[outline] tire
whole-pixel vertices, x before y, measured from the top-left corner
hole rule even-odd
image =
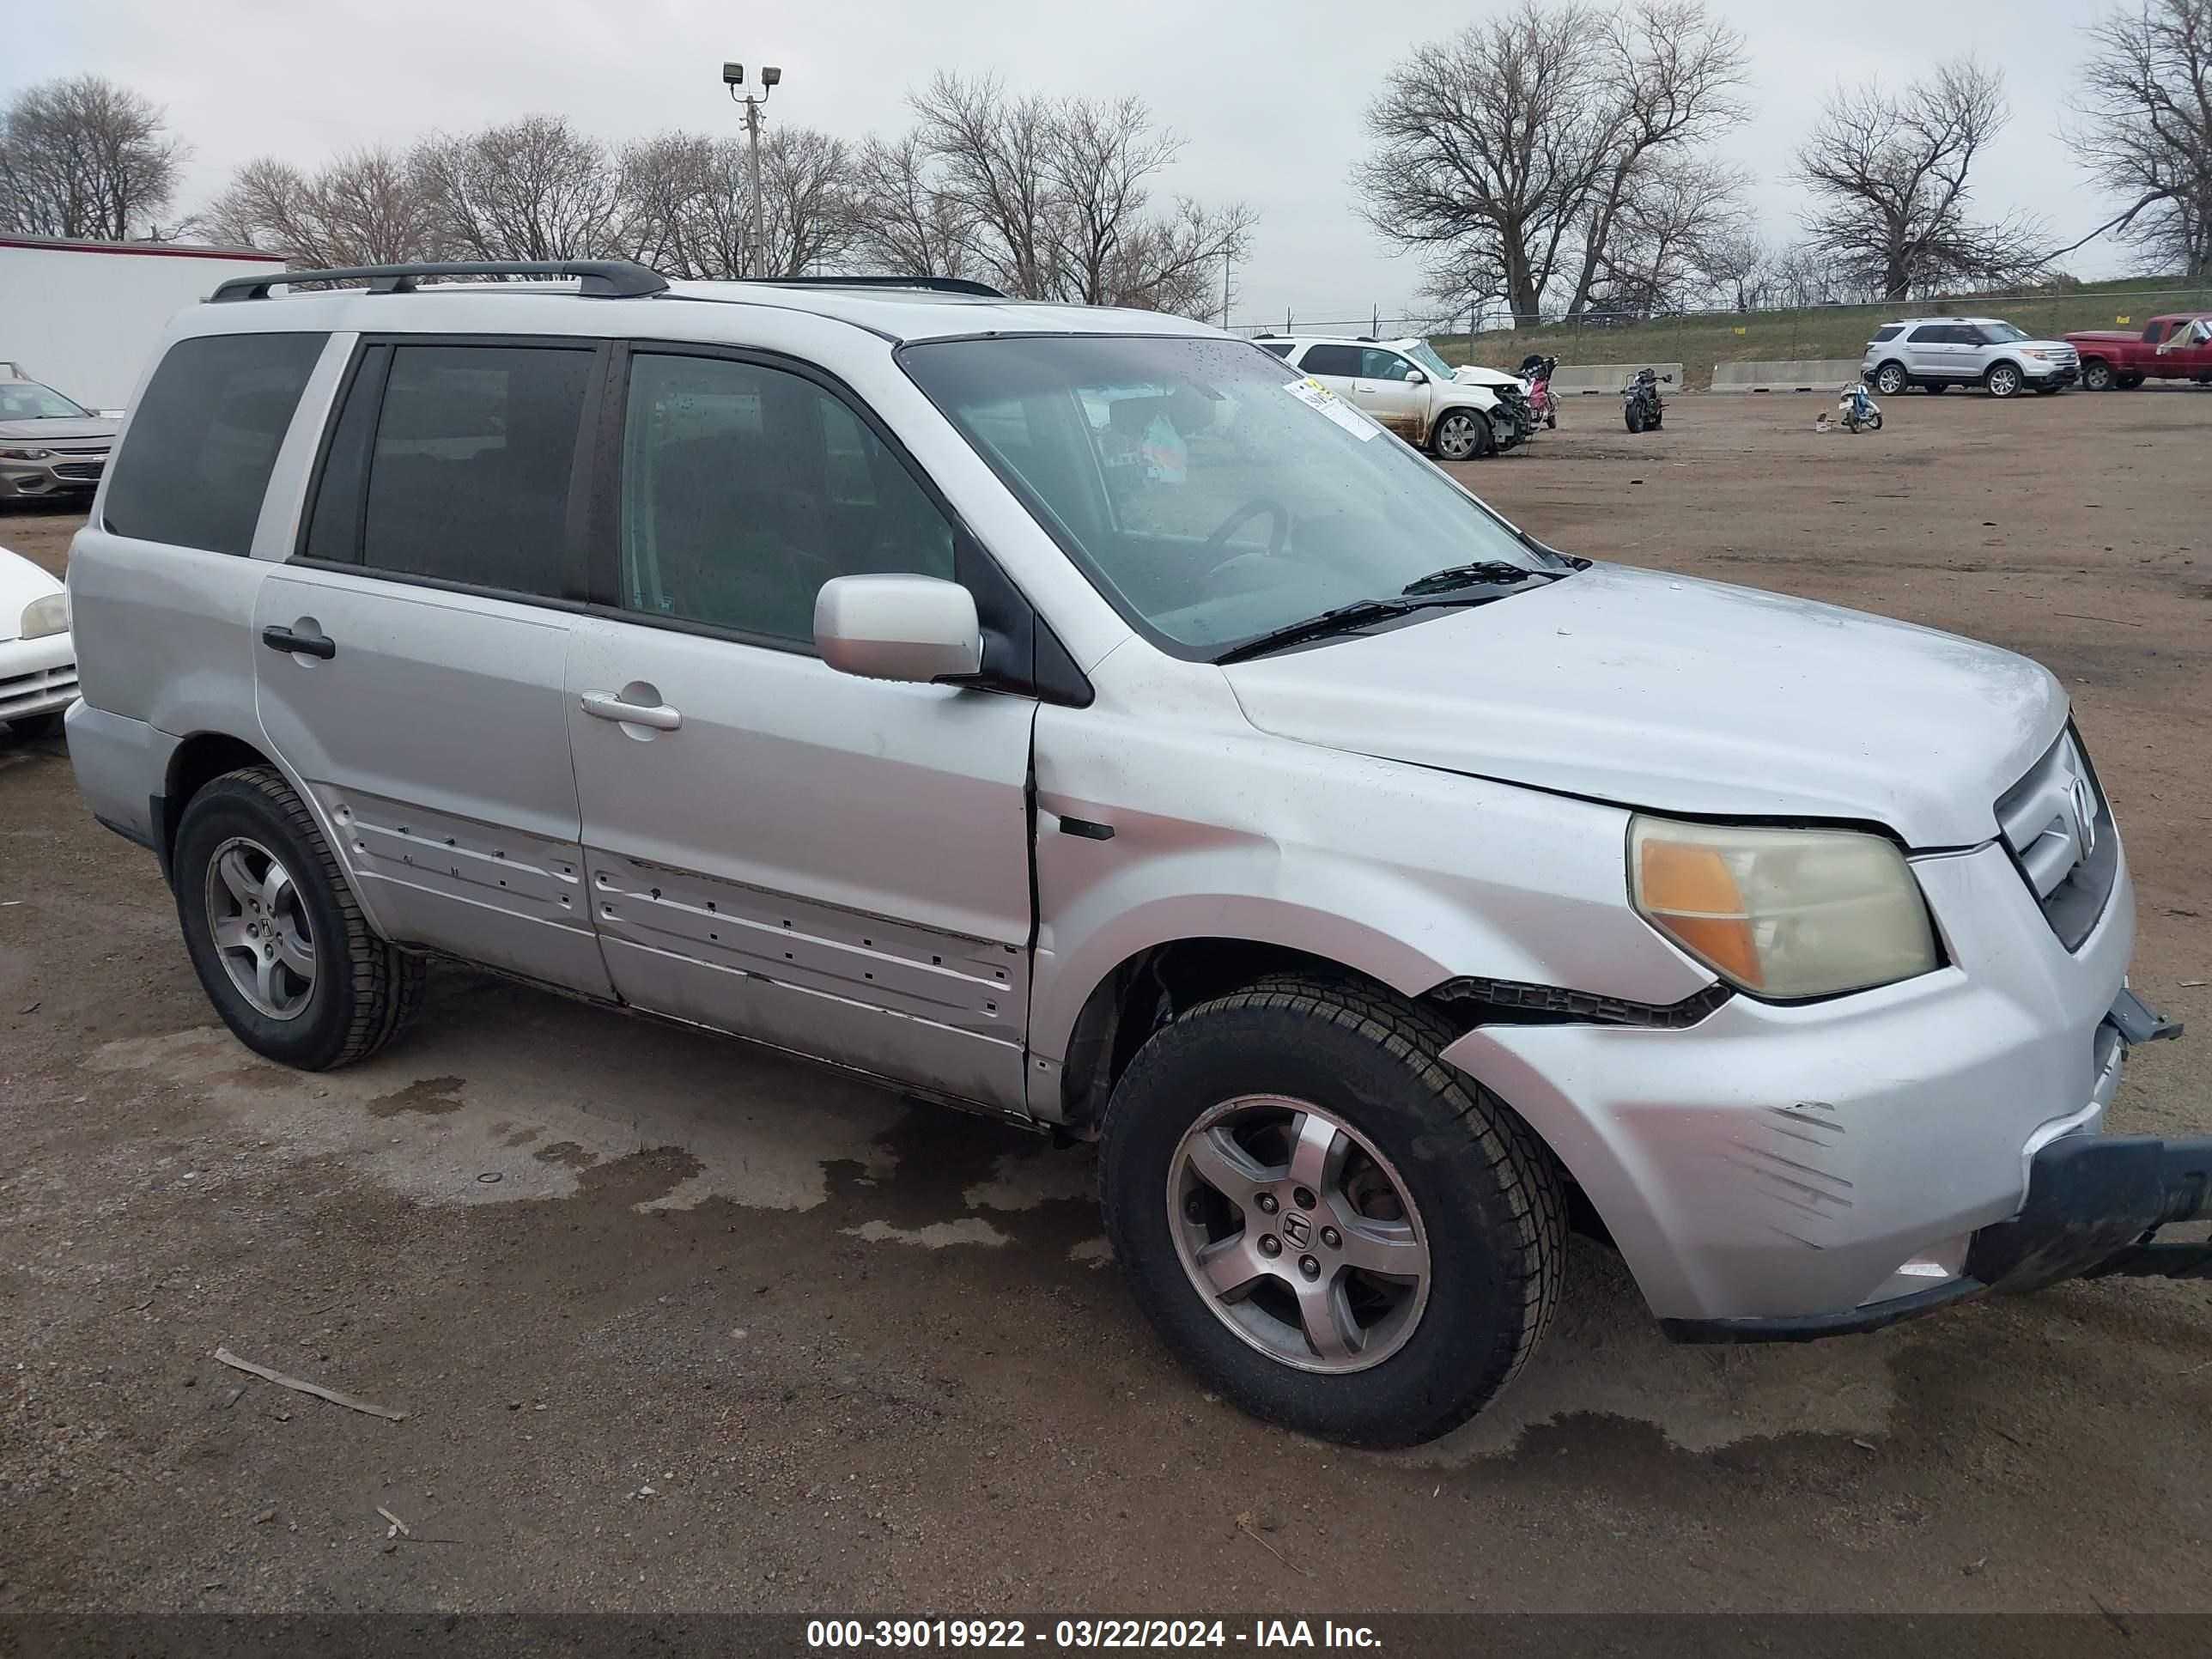
[[[1905,391],[1908,383],[1908,378],[1904,365],[1896,360],[1887,360],[1877,368],[1874,379],[1875,389],[1883,396],[1899,396]]]
[[[1438,419],[1431,435],[1431,447],[1439,459],[1462,462],[1496,453],[1498,447],[1496,434],[1488,419],[1478,410],[1453,408]]]
[[[1640,434],[1645,428],[1645,418],[1640,403],[1632,402],[1627,406],[1625,417],[1627,431],[1632,434]]]
[[[1867,430],[1877,432],[1882,429],[1883,417],[1879,412],[1875,412],[1867,416],[1863,423]]]
[[[16,718],[8,722],[18,740],[24,742],[41,741],[61,736],[64,724],[64,712],[50,711],[38,714]]]
[[[2022,389],[2023,377],[2016,366],[2004,362],[1992,366],[1984,375],[1984,384],[1990,395],[2000,400],[2013,398]]]
[[[2114,390],[2119,378],[2107,362],[2091,358],[2081,364],[2081,383],[2085,390],[2101,392]]]
[[[1950,390],[1950,383],[1943,381],[1930,381],[1923,383],[1920,390],[1929,395],[1939,395]]]
[[[179,920],[195,972],[217,1012],[242,1043],[266,1058],[307,1071],[331,1070],[368,1057],[397,1036],[421,1006],[425,963],[389,945],[370,929],[310,812],[279,773],[264,766],[234,771],[211,781],[191,798],[179,825],[172,868]],[[217,944],[217,927],[226,928],[227,944]]]
[[[2133,390],[2140,388],[2143,384],[2146,377],[2141,374],[2129,373],[2118,375],[2116,379],[2116,385],[2119,390]]]
[[[1258,1418],[1333,1441],[1367,1446],[1409,1445],[1433,1438],[1471,1418],[1515,1376],[1535,1347],[1559,1299],[1565,1231],[1562,1185],[1549,1155],[1506,1107],[1437,1059],[1450,1034],[1419,1012],[1357,986],[1285,977],[1205,1003],[1156,1032],[1137,1054],[1111,1097],[1101,1130],[1101,1200],[1113,1245],[1142,1307],[1172,1351],[1203,1382]],[[1189,1148],[1218,1148],[1221,1133],[1256,1136],[1217,1168],[1254,1170],[1272,1183],[1238,1202],[1197,1175]],[[1417,1281],[1374,1279],[1347,1262],[1352,1253],[1379,1248],[1370,1229],[1383,1230],[1391,1257],[1409,1242],[1421,1252]],[[1288,1157],[1301,1127],[1315,1130],[1339,1184],[1301,1196]],[[1200,1255],[1255,1274],[1241,1291],[1200,1288]],[[1336,1333],[1330,1354],[1301,1317],[1301,1288]],[[1352,1214],[1363,1228],[1314,1227]]]

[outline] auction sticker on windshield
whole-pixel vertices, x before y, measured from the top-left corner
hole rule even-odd
[[[1294,398],[1318,411],[1364,441],[1370,441],[1383,430],[1313,378],[1309,376],[1285,383],[1283,389]]]

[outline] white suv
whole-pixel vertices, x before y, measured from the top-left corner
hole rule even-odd
[[[1322,337],[1262,337],[1255,343],[1338,392],[1405,441],[1451,461],[1495,454],[1524,440],[1536,427],[1524,398],[1486,380],[1461,380],[1425,340],[1412,337],[1385,342]]]
[[[1996,319],[1931,318],[1884,324],[1869,341],[1863,362],[1862,375],[1886,397],[1898,395],[1911,385],[1937,393],[1954,386],[1983,385],[1994,398],[2007,398],[2025,389],[2042,393],[2055,392],[2079,380],[2080,366],[2075,349],[2063,341],[2038,340],[2013,325]]]
[[[66,720],[76,775],[97,818],[153,850],[174,891],[185,949],[219,1017],[258,1054],[312,1070],[365,1059],[405,1024],[434,953],[859,1070],[914,1093],[1098,1142],[1105,1219],[1141,1307],[1200,1377],[1264,1417],[1349,1442],[1419,1441],[1468,1418],[1521,1369],[1559,1301],[1571,1193],[1607,1231],[1669,1333],[1689,1340],[1795,1339],[1877,1327],[1970,1295],[2088,1270],[2203,1274],[2212,1247],[2148,1238],[2204,1203],[2212,1143],[2100,1135],[2129,1043],[2172,1033],[2125,987],[2135,912],[2120,837],[2052,676],[2006,652],[1856,613],[1569,556],[1539,544],[1327,390],[1249,343],[1159,314],[1013,302],[963,284],[669,283],[634,265],[489,267],[570,279],[568,290],[424,281],[483,266],[337,272],[369,288],[276,295],[316,276],[240,278],[172,325],[69,566],[83,697]]]

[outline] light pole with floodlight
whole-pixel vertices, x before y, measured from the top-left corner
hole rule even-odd
[[[760,72],[761,92],[757,97],[740,93],[745,77],[743,64],[724,63],[721,77],[733,101],[743,104],[749,141],[750,220],[745,276],[765,276],[765,259],[762,244],[762,200],[759,146],[763,108],[773,88],[781,82],[781,70],[775,67],[763,67]]]

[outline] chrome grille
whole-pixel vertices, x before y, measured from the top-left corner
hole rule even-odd
[[[2101,915],[2117,875],[2118,837],[2109,810],[2077,735],[2069,726],[2027,774],[1996,801],[1995,811],[2000,834],[2055,931],[2069,950],[2077,947]]]

